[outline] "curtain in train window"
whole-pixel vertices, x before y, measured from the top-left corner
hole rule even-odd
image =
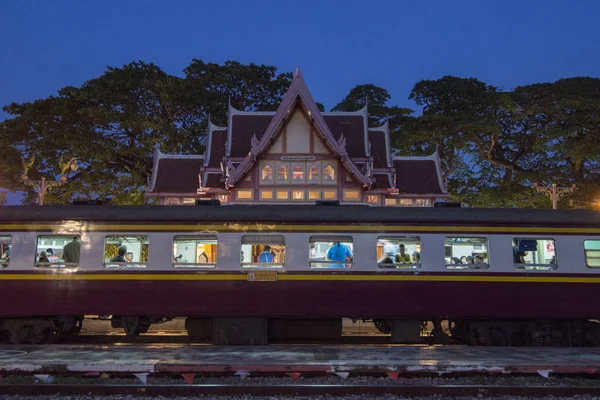
[[[489,268],[489,250],[488,239],[483,237],[445,237],[445,261],[447,269],[485,269]]]
[[[586,260],[586,266],[590,268],[600,268],[600,240],[585,240],[584,243],[585,258]]]
[[[149,240],[147,236],[108,236],[105,240],[104,262],[105,268],[145,268],[148,261]]]
[[[311,268],[351,268],[354,256],[353,251],[353,239],[349,236],[312,236],[309,241],[309,263]]]
[[[35,266],[38,267],[73,268],[78,266],[79,262],[80,249],[81,245],[79,236],[48,235],[38,236],[36,249]]]
[[[377,243],[377,263],[380,268],[395,268],[399,269],[412,268],[419,268],[421,265],[421,246],[419,237],[379,237]]]
[[[0,235],[0,268],[4,268],[8,267],[10,261],[11,249],[11,240],[12,242],[11,236],[4,236]]]
[[[173,265],[176,267],[214,268],[217,261],[217,237],[212,235],[206,236],[175,236],[173,243]]]
[[[240,254],[241,264],[243,268],[283,268],[285,261],[285,240],[283,236],[269,235],[248,235],[242,237],[241,253]]]
[[[557,268],[557,261],[555,247],[555,243],[553,239],[519,238],[513,238],[513,262],[516,269],[525,270],[552,270]]]

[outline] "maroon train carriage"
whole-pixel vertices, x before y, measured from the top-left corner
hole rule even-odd
[[[78,332],[84,315],[111,315],[114,327],[122,327],[132,337],[145,332],[152,323],[185,316],[189,336],[219,344],[263,344],[278,338],[331,339],[341,334],[341,318],[373,320],[382,332],[390,333],[393,342],[420,342],[422,323],[434,325],[429,341],[495,345],[536,344],[573,345],[597,345],[600,337],[596,321],[600,310],[600,213],[581,210],[470,209],[452,208],[398,208],[358,206],[291,206],[287,205],[215,206],[86,206],[0,207],[0,332],[4,341],[40,343]]]

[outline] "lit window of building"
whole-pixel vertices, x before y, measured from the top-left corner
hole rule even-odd
[[[167,197],[166,199],[165,197],[164,204],[167,205],[179,205],[180,203],[180,199],[175,197]]]
[[[304,180],[304,169],[299,165],[295,165],[292,174],[292,181],[297,182],[303,182]]]
[[[295,190],[293,191],[292,192],[292,199],[295,200],[304,200],[305,193],[304,190]]]
[[[367,202],[370,203],[378,204],[379,202],[379,195],[368,195],[367,198]]]
[[[321,191],[319,190],[308,190],[308,199],[311,200],[320,200],[321,198]]]
[[[360,191],[356,189],[344,189],[343,194],[343,199],[347,201],[359,201],[360,199]]]
[[[273,181],[273,170],[271,166],[270,165],[266,165],[262,168],[261,175],[261,180],[266,182]]]
[[[276,192],[276,196],[277,200],[286,200],[289,198],[289,194],[288,190],[277,190]]]
[[[228,201],[229,196],[227,195],[219,195],[217,196],[217,200],[218,200],[222,203],[227,203]]]
[[[273,191],[271,190],[260,190],[260,199],[263,200],[272,200],[273,198]]]
[[[415,206],[418,207],[429,207],[430,205],[430,200],[428,199],[415,199]]]
[[[396,206],[396,199],[392,198],[386,198],[385,201],[385,205],[388,206]]]
[[[277,182],[281,183],[284,182],[289,182],[288,167],[289,169],[288,164],[284,163],[278,163],[277,166]]]
[[[308,181],[314,183],[320,183],[320,165],[317,163],[310,166],[308,170]]]
[[[412,207],[413,205],[413,199],[400,199],[400,206],[405,207]]]
[[[194,198],[184,198],[183,201],[183,205],[195,205],[196,203],[196,199]]]
[[[240,200],[252,200],[253,198],[253,190],[251,189],[239,189],[236,191],[237,199]]]
[[[327,189],[323,190],[323,199],[328,200],[336,200],[337,198],[337,190],[330,189]]]
[[[329,163],[325,163],[327,164],[324,164],[323,173],[323,181],[331,183],[335,182],[335,169],[333,165]]]

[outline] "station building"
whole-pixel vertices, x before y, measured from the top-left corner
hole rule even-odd
[[[319,200],[337,200],[342,204],[364,204],[376,206],[394,206],[423,207],[432,206],[436,199],[449,197],[441,172],[438,153],[423,157],[393,155],[388,124],[373,128],[368,127],[367,108],[352,112],[320,112],[299,70],[276,112],[239,111],[229,105],[227,127],[220,127],[209,122],[205,154],[193,155],[163,154],[157,147],[153,162],[153,170],[146,196],[159,198],[162,205],[194,204],[197,199],[220,200],[221,204],[292,204],[313,203]]]

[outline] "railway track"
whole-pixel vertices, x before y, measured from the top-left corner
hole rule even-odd
[[[70,384],[0,384],[0,395],[93,395],[97,396],[110,395],[182,396],[202,395],[207,396],[311,396],[386,395],[421,397],[437,396],[460,397],[475,397],[479,396],[496,397],[506,396],[523,397],[537,397],[542,398],[551,397],[600,396],[600,386],[536,386],[444,385],[365,385],[323,384],[288,384],[266,385],[220,384],[166,385]]]

